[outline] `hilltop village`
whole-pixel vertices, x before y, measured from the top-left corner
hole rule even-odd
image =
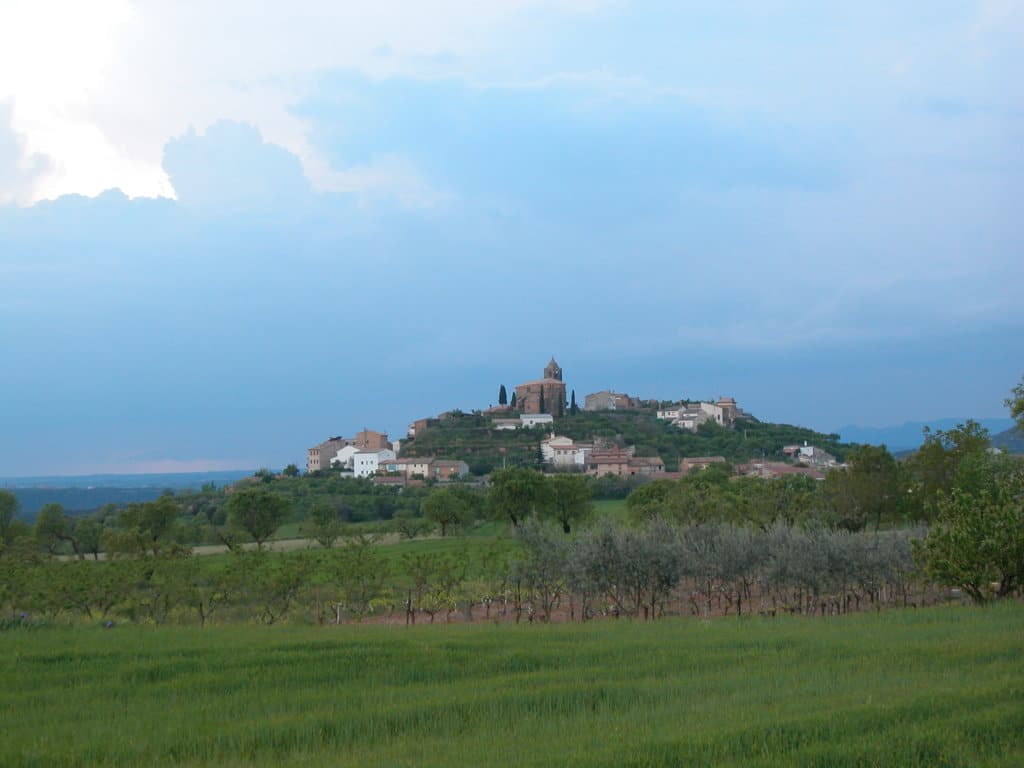
[[[740,429],[745,438],[748,430],[763,427],[758,419],[740,407],[732,396],[706,400],[659,401],[608,390],[586,394],[580,406],[574,390],[567,391],[562,368],[553,357],[544,368],[540,378],[515,385],[509,398],[505,386],[500,384],[497,405],[467,413],[455,410],[413,421],[404,438],[391,440],[387,433],[364,428],[352,437],[331,437],[307,450],[306,473],[335,472],[348,477],[371,479],[375,484],[403,486],[431,481],[444,482],[487,474],[500,456],[500,466],[529,464],[546,472],[574,472],[596,477],[610,476],[643,479],[678,479],[694,469],[717,465],[736,475],[775,478],[796,473],[823,480],[827,469],[841,465],[834,454],[806,439],[783,445],[750,444],[745,453],[760,449],[760,457],[744,456],[742,446],[733,450],[733,455],[685,455],[685,441],[672,440],[672,431],[710,438]],[[659,455],[656,449],[639,451],[636,442],[614,430],[623,424],[661,433],[670,445],[671,456]]]

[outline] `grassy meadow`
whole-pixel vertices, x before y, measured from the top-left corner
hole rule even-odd
[[[299,627],[216,626],[207,628],[134,626],[24,629],[0,634],[0,764],[23,766],[121,765],[582,766],[1018,766],[1024,764],[1024,605],[1010,604],[983,609],[952,607],[829,618],[609,621],[588,624]]]

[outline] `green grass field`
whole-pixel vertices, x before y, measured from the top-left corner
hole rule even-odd
[[[333,765],[820,766],[1024,766],[1024,606],[1013,604],[984,609],[962,607],[854,615],[831,619],[611,621],[581,625],[464,625],[393,628],[376,626],[163,628],[128,626],[111,629],[58,627],[0,633],[0,765]]]

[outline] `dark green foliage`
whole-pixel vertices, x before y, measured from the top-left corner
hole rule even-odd
[[[449,528],[457,527],[463,525],[469,521],[471,512],[468,501],[465,497],[457,493],[451,488],[434,489],[422,502],[422,514],[424,518],[439,525],[442,537],[447,535]]]
[[[571,392],[570,411],[569,411],[571,415],[577,415],[579,411],[576,400],[575,390],[573,389]]]
[[[287,518],[290,511],[290,505],[287,498],[261,487],[252,487],[233,491],[228,500],[228,510],[230,522],[233,526],[249,535],[257,543],[258,549]]]
[[[826,479],[825,494],[827,502],[835,514],[834,522],[841,527],[854,531],[863,529],[870,520],[874,523],[875,530],[879,529],[882,519],[887,515],[892,516],[899,511],[905,486],[901,483],[900,470],[895,459],[884,446],[858,446],[847,455],[848,468],[830,471]]]
[[[837,442],[838,436],[821,434],[803,428],[754,422],[741,422],[732,430],[709,423],[701,426],[695,434],[656,419],[654,410],[589,412],[577,409],[574,414],[571,408],[557,423],[557,433],[584,443],[598,437],[620,445],[634,445],[638,456],[662,456],[668,470],[675,470],[681,457],[721,455],[734,464],[755,458],[784,460],[783,447],[806,440],[843,460],[849,447]],[[463,414],[431,425],[403,446],[403,456],[454,458],[465,460],[474,471],[505,466],[536,466],[539,443],[547,433],[543,430],[493,430],[492,418],[479,414]]]
[[[181,513],[181,505],[173,495],[165,495],[154,501],[141,504],[132,504],[117,514],[117,528],[108,531],[104,538],[104,550],[123,554],[151,554],[156,556],[177,548],[181,543],[181,528],[178,522],[178,517]]]
[[[504,466],[536,466],[540,440],[544,435],[543,430],[494,430],[491,418],[478,414],[465,414],[435,423],[417,434],[416,438],[403,445],[402,456],[421,457],[455,458],[465,460],[473,473],[479,475]]]
[[[548,501],[547,486],[544,475],[532,470],[520,468],[509,468],[495,471],[491,477],[491,487],[488,496],[488,503],[492,516],[501,519],[509,519],[515,527],[528,516],[546,508]]]
[[[286,466],[283,471],[282,474],[287,477],[297,477],[300,475],[300,471],[298,467],[293,463]]]
[[[978,603],[1010,595],[1024,586],[1024,467],[1019,460],[1008,456],[982,453],[962,462],[959,473],[961,484],[937,498],[938,516],[933,527],[917,553],[929,576],[938,583],[961,588]]]
[[[572,529],[572,525],[588,516],[593,511],[591,486],[584,476],[573,474],[557,474],[549,477],[546,481],[548,488],[548,502],[547,507],[551,514],[562,526],[564,533],[569,534]]]
[[[35,534],[36,540],[40,547],[52,554],[57,552],[64,542],[72,542],[71,529],[71,523],[65,515],[63,507],[57,503],[50,503],[43,507],[36,516]]]
[[[498,398],[498,404],[503,406],[507,404],[507,394],[506,389],[504,384],[501,384],[499,389]]]
[[[1021,380],[1011,391],[1011,397],[1004,402],[1009,409],[1011,417],[1016,419],[1019,429],[1024,433],[1024,375]]]
[[[17,516],[19,508],[19,502],[16,496],[12,493],[5,490],[0,490],[0,545],[9,543],[11,526]]]
[[[932,432],[925,428],[923,444],[918,451],[907,460],[906,465],[912,484],[910,498],[920,519],[931,519],[937,512],[938,502],[956,487],[963,488],[971,479],[962,476],[961,467],[971,467],[970,458],[984,453],[990,447],[989,432],[972,419],[952,430]]]
[[[318,499],[314,504],[310,512],[305,528],[308,534],[324,548],[331,548],[341,533],[342,523],[340,519],[339,512],[334,505],[323,499]]]
[[[828,523],[821,483],[805,476],[795,475],[771,480],[756,478],[732,478],[716,464],[706,469],[694,471],[680,481],[658,480],[642,485],[629,495],[626,502],[631,518],[637,521],[659,518],[691,523],[728,522],[765,528],[776,522],[783,522],[790,526],[813,519]]]

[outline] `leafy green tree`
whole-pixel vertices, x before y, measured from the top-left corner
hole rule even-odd
[[[626,499],[626,507],[632,519],[638,521],[660,517],[671,518],[678,514],[681,503],[681,495],[682,487],[680,483],[670,480],[655,480],[641,486],[633,491]]]
[[[717,465],[712,465],[704,469],[693,471],[679,482],[680,488],[680,502],[678,510],[678,519],[692,523],[727,520],[735,517],[735,503],[731,491],[730,472]]]
[[[222,563],[200,563],[194,558],[190,557],[173,561],[179,586],[179,598],[183,604],[193,609],[203,628],[213,615],[229,602],[232,596],[230,583],[225,574],[226,566]]]
[[[547,501],[545,478],[541,473],[528,469],[514,467],[495,471],[491,477],[491,485],[488,495],[488,506],[495,517],[508,517],[514,526],[518,526],[527,516],[543,509]]]
[[[591,487],[584,476],[573,474],[557,474],[547,479],[549,502],[548,506],[555,519],[560,522],[566,535],[571,532],[571,526],[591,513],[593,509]]]
[[[326,549],[330,549],[341,534],[342,524],[337,511],[334,506],[324,499],[318,499],[311,508],[306,526],[310,536]]]
[[[441,527],[441,535],[445,538],[449,527],[462,525],[466,522],[468,515],[468,510],[465,500],[448,488],[435,490],[421,502],[423,515],[426,519],[436,523]]]
[[[19,502],[16,496],[12,492],[4,490],[0,490],[0,544],[7,544],[10,540],[10,530],[19,510]]]
[[[566,589],[567,581],[567,568],[570,553],[568,540],[555,534],[549,526],[536,519],[529,519],[516,529],[516,535],[524,550],[525,558],[516,564],[527,592],[527,598],[542,620],[550,621],[555,606]]]
[[[994,456],[987,459],[988,480],[977,493],[957,488],[940,498],[938,504],[939,516],[923,543],[917,546],[916,554],[930,578],[939,583],[963,589],[975,602],[984,603],[995,597],[1006,597],[1024,586],[1024,470],[1017,461],[1007,456]]]
[[[924,432],[924,442],[920,448],[907,462],[907,467],[912,483],[910,496],[914,504],[916,516],[920,519],[928,519],[935,514],[938,500],[951,492],[953,488],[962,485],[962,478],[958,478],[961,466],[968,457],[984,454],[990,446],[989,432],[975,421],[969,420],[953,429],[945,431],[940,430],[933,432],[926,428]]]
[[[503,406],[507,404],[507,392],[504,384],[501,384],[499,389],[498,398],[498,404]]]
[[[235,491],[229,498],[228,505],[229,519],[232,525],[248,534],[257,543],[257,549],[262,549],[262,545],[288,517],[291,505],[288,499],[261,487],[253,487]]]
[[[74,523],[65,513],[63,506],[58,503],[49,503],[40,509],[37,515],[35,527],[35,536],[38,543],[51,554],[55,554],[64,543],[70,544],[74,552],[80,559],[83,557],[77,540],[73,534]]]
[[[835,514],[837,524],[846,530],[857,531],[863,529],[869,520],[874,520],[874,527],[877,532],[884,516],[895,517],[899,509],[901,501],[900,474],[898,464],[885,446],[864,445],[852,450],[847,457],[848,468],[831,470],[825,482],[826,496]]]
[[[420,517],[412,510],[403,509],[394,516],[393,521],[394,528],[399,534],[401,538],[411,540],[424,533],[430,528],[429,524]]]
[[[300,472],[299,468],[293,463],[288,465],[284,468],[283,473],[287,477],[295,478],[299,476]]]
[[[237,550],[231,555],[225,578],[225,586],[240,602],[249,606],[254,610],[255,618],[262,623],[274,624],[286,618],[294,606],[311,575],[311,559],[289,554],[274,554],[263,551],[248,552]]]
[[[338,608],[339,623],[341,611],[346,610],[360,619],[384,603],[390,591],[387,585],[390,569],[388,562],[378,551],[373,538],[365,536],[357,536],[343,547],[333,550],[330,556],[333,566],[333,571],[339,595]]]
[[[1021,380],[1011,391],[1011,397],[1004,402],[1010,410],[1011,417],[1017,421],[1018,427],[1021,431],[1024,431],[1024,375]]]
[[[100,558],[98,556],[101,549],[102,534],[104,529],[101,523],[93,516],[79,519],[74,528],[74,534],[78,541],[82,555],[91,554],[96,561]]]
[[[118,530],[109,533],[106,537],[106,545],[108,549],[118,553],[129,554],[150,554],[157,556],[164,554],[175,554],[181,532],[177,520],[181,512],[181,507],[173,495],[167,494],[154,501],[141,504],[132,504],[118,514]]]

